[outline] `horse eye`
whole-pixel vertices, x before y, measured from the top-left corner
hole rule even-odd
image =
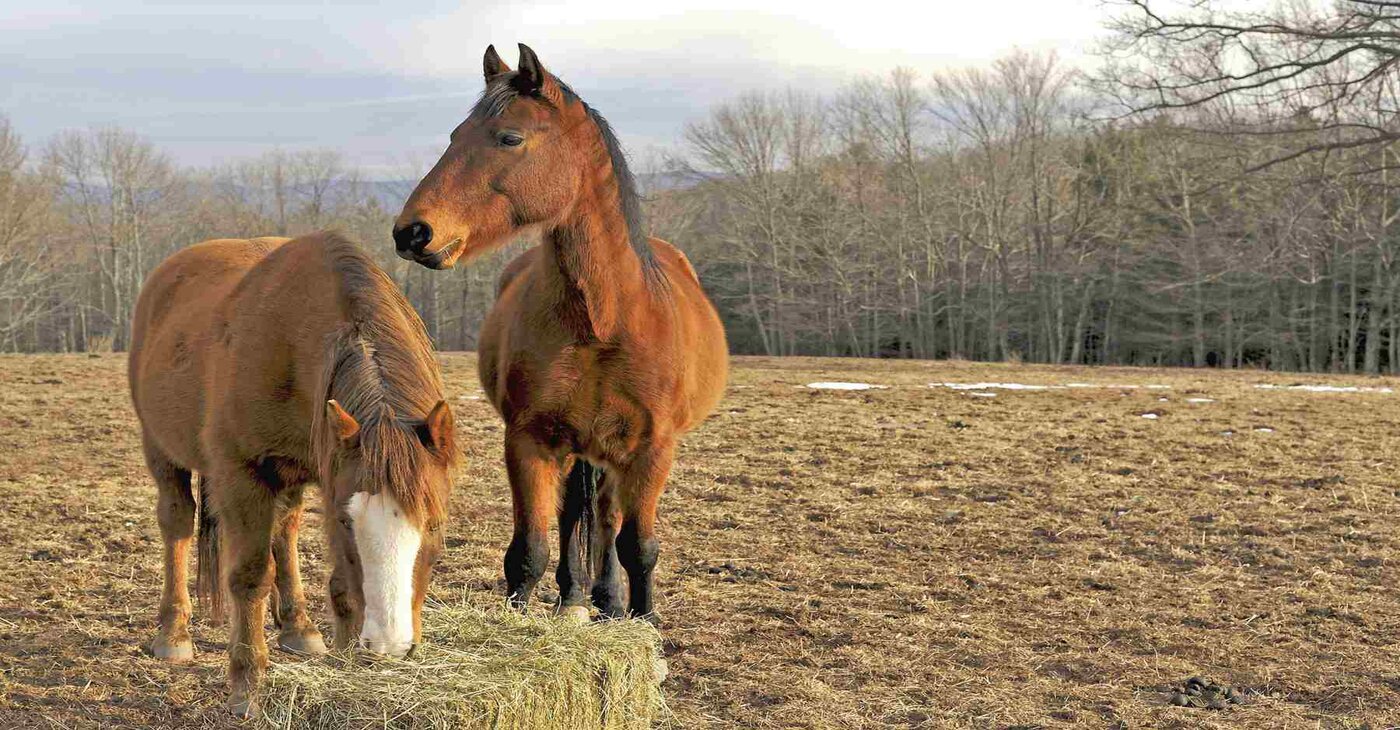
[[[518,133],[510,132],[505,132],[499,135],[498,140],[500,144],[511,147],[518,146],[523,143],[524,137]]]

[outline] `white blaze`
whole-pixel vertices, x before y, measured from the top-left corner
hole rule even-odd
[[[354,537],[362,570],[365,613],[360,640],[361,647],[379,653],[398,656],[407,653],[413,642],[412,602],[414,591],[414,567],[421,543],[421,534],[392,496],[384,492],[372,495],[359,491],[347,501],[346,510],[352,521]]]

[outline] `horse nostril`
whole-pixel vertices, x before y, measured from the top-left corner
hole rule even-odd
[[[398,251],[409,251],[420,254],[432,239],[432,230],[429,225],[419,222],[415,222],[405,226],[394,228],[393,235]]]

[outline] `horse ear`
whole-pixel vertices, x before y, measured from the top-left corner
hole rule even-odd
[[[445,453],[452,445],[452,437],[454,421],[453,417],[446,401],[439,401],[430,412],[424,422],[417,427],[418,436],[425,446],[439,453]]]
[[[510,69],[500,57],[493,45],[488,45],[484,55],[483,62],[484,77],[486,82],[489,83],[497,76],[504,73],[508,73]]]
[[[358,422],[347,412],[343,409],[337,401],[332,399],[327,401],[326,408],[326,417],[328,422],[342,445],[347,447],[355,445],[360,429]]]
[[[540,92],[545,85],[548,75],[539,60],[534,51],[524,44],[520,42],[518,72],[514,81],[517,91],[523,94],[534,94]]]

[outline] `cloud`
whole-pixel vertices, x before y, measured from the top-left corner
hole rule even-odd
[[[1062,0],[1058,2],[916,3],[880,0],[834,6],[795,0],[673,0],[669,2],[420,2],[385,4],[363,0],[330,4],[308,0],[231,2],[19,0],[32,6],[0,19],[0,109],[32,143],[66,127],[121,126],[146,136],[187,164],[213,164],[275,148],[332,147],[357,164],[387,170],[407,158],[434,158],[481,88],[480,63],[485,44],[494,42],[509,62],[515,62],[514,43],[522,40],[610,120],[632,150],[672,145],[688,121],[701,119],[713,105],[745,91],[793,86],[827,94],[857,75],[886,72],[899,64],[922,70],[986,62],[1014,47],[1054,47],[1071,58],[1097,30],[1097,0]]]
[[[1086,41],[1097,35],[1102,13],[1097,0],[1005,0],[993,3],[911,3],[906,0],[865,0],[859,3],[814,3],[809,0],[673,0],[663,3],[646,0],[615,0],[609,3],[522,3],[486,12],[472,5],[414,22],[396,31],[404,67],[417,73],[434,74],[473,72],[479,68],[480,49],[492,41],[505,53],[521,40],[558,66],[581,55],[607,69],[626,64],[629,69],[646,68],[637,60],[666,59],[678,72],[722,58],[778,67],[820,68],[837,75],[885,71],[900,64],[929,68],[991,60],[1016,46],[1055,48],[1068,55],[1080,54]]]

